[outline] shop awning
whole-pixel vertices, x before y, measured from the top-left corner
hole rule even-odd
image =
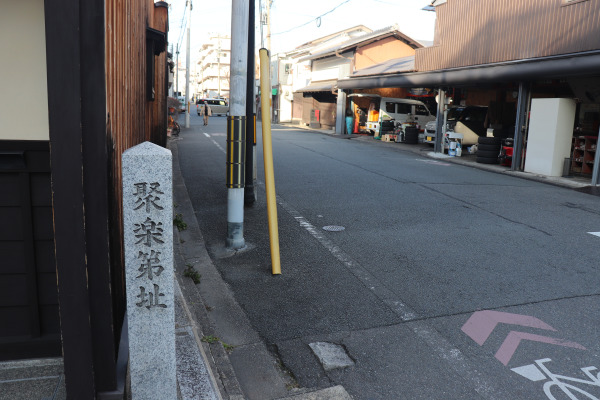
[[[332,92],[337,86],[338,80],[328,80],[324,81],[320,81],[312,82],[307,86],[303,88],[296,90],[296,92]]]
[[[338,89],[359,89],[389,87],[435,87],[485,84],[501,82],[549,79],[558,79],[581,75],[596,75],[600,73],[600,51],[585,52],[540,58],[519,60],[507,62],[472,66],[442,70],[421,72],[375,73],[368,75],[362,75],[354,74],[349,78],[338,80]]]

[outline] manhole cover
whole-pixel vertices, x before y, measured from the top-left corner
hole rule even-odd
[[[324,226],[322,229],[326,231],[335,232],[337,232],[345,230],[345,227],[341,226],[331,225],[327,226]]]
[[[309,343],[309,345],[312,350],[319,359],[322,365],[326,371],[330,371],[334,369],[349,367],[353,366],[354,362],[350,358],[343,347],[334,343],[323,342]]]

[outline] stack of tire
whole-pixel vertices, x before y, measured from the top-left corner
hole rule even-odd
[[[381,136],[388,134],[393,134],[394,129],[395,125],[393,120],[391,121],[382,121],[381,126]]]
[[[493,137],[479,137],[476,155],[476,162],[480,163],[489,164],[498,164],[502,140],[501,138]]]
[[[409,127],[405,128],[405,143],[410,144],[416,144],[418,143],[419,129],[415,127]]]

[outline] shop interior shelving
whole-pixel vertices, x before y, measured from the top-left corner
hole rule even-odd
[[[573,138],[573,148],[571,170],[572,173],[580,173],[586,175],[591,175],[593,171],[595,157],[598,141],[598,136],[577,136]]]

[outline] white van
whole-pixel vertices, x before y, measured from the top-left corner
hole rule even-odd
[[[183,113],[187,112],[186,111],[187,106],[185,96],[177,96],[177,100],[179,101],[180,105],[179,111]]]
[[[201,108],[206,101],[211,110],[212,115],[222,115],[226,116],[229,115],[229,105],[225,99],[209,98],[201,98],[196,101],[197,108],[197,112],[200,117],[201,113]]]
[[[351,94],[347,97],[357,96],[358,97],[370,97],[371,101],[367,118],[366,129],[375,134],[379,133],[381,122],[392,119],[399,123],[413,122],[417,123],[422,131],[428,121],[435,121],[436,117],[432,114],[424,103],[418,100],[395,98],[381,97],[377,95],[367,94]]]

